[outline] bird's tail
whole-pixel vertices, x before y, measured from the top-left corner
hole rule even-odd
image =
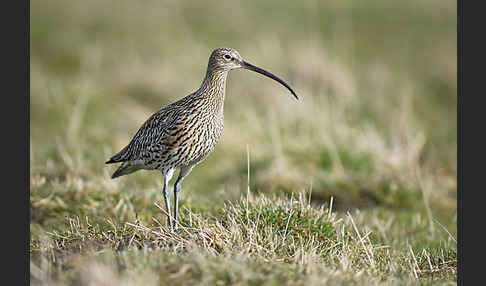
[[[129,155],[127,151],[128,150],[128,146],[124,148],[121,151],[114,155],[107,161],[104,163],[107,164],[122,162],[126,161],[129,159]]]
[[[132,173],[141,169],[143,168],[139,165],[134,164],[130,162],[123,162],[123,163],[113,174],[111,178],[113,179],[118,177]]]

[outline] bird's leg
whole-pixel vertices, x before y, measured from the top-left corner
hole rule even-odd
[[[191,166],[187,167],[181,168],[179,175],[174,185],[174,219],[173,230],[177,231],[177,227],[178,219],[177,221],[178,209],[178,193],[181,191],[180,186],[183,180],[191,171],[193,167],[194,166]]]
[[[170,206],[170,195],[169,191],[168,184],[173,174],[173,169],[167,172],[163,172],[164,178],[163,194],[165,202],[165,204],[168,220],[168,226],[172,232],[172,220]]]
[[[165,204],[168,220],[168,226],[172,231],[172,221],[170,207],[170,201],[168,189],[168,184],[166,179],[164,177],[163,195],[165,200]]]

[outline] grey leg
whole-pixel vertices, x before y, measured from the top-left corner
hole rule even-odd
[[[178,205],[178,193],[181,191],[180,186],[184,178],[192,171],[193,167],[194,166],[188,166],[190,167],[181,168],[179,175],[174,185],[174,220],[173,229],[177,231],[177,225]]]
[[[164,197],[166,210],[168,218],[168,226],[172,231],[172,220],[170,206],[170,194],[168,188],[168,183],[170,180],[173,174],[173,169],[170,170],[166,172],[163,172],[164,178],[164,183],[163,190],[162,192]]]

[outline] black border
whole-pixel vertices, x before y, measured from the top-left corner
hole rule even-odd
[[[30,1],[9,1],[3,3],[2,16],[0,21],[2,30],[2,77],[1,86],[2,114],[0,118],[2,122],[1,150],[2,158],[2,202],[1,213],[3,228],[2,240],[4,248],[3,256],[6,262],[2,273],[7,274],[3,277],[3,281],[15,281],[6,284],[25,285],[30,285],[30,174],[30,54]]]
[[[484,11],[476,1],[464,1],[468,4],[463,6],[463,1],[457,1],[458,21],[458,64],[457,68],[458,90],[457,118],[458,126],[457,170],[458,208],[458,285],[482,285],[484,280],[484,245],[485,237],[482,230],[484,226],[484,201],[480,196],[484,194],[484,180],[486,176],[484,168],[486,140],[484,136],[484,118],[486,105],[482,103],[485,96],[485,71],[486,61],[484,55],[486,48],[484,41]]]
[[[26,44],[26,48],[25,55],[26,53],[25,62],[26,69],[25,78],[26,83],[25,86],[25,90],[26,94],[25,99],[27,104],[26,125],[27,129],[26,134],[27,141],[26,148],[27,158],[26,160],[28,168],[25,172],[25,181],[27,192],[26,209],[27,207],[27,226],[28,228],[26,240],[26,253],[29,253],[27,256],[26,279],[28,285],[30,285],[30,223],[31,218],[30,209],[30,1],[28,0],[21,3],[25,3],[24,11],[26,19],[25,24],[24,31],[24,37]]]
[[[462,197],[463,192],[462,181],[462,89],[462,73],[463,69],[462,64],[462,36],[463,20],[462,16],[463,14],[462,1],[458,0],[457,3],[457,242],[457,285],[463,285],[463,252],[462,248],[463,236],[463,228]]]
[[[25,244],[26,262],[25,277],[26,285],[30,285],[30,222],[31,218],[30,209],[30,1],[19,1],[20,5],[26,5],[21,7],[25,18],[24,22],[21,16],[20,20],[22,23],[20,23],[21,31],[21,39],[23,44],[22,54],[26,56],[23,57],[25,68],[23,78],[25,82],[24,88],[25,92],[22,97],[22,101],[25,102],[26,108],[27,110],[25,118],[25,132],[26,144],[24,148],[26,156],[26,169],[24,170],[22,183],[23,181],[25,185],[26,195],[25,205],[27,222],[26,221],[27,232],[25,238]],[[22,26],[23,23],[26,26]]]

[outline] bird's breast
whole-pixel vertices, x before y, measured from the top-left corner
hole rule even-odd
[[[223,118],[205,113],[200,113],[186,118],[185,122],[181,123],[176,129],[174,133],[167,141],[169,143],[171,151],[167,155],[173,158],[172,161],[181,166],[197,164],[204,160],[214,149],[222,135],[224,125]]]

